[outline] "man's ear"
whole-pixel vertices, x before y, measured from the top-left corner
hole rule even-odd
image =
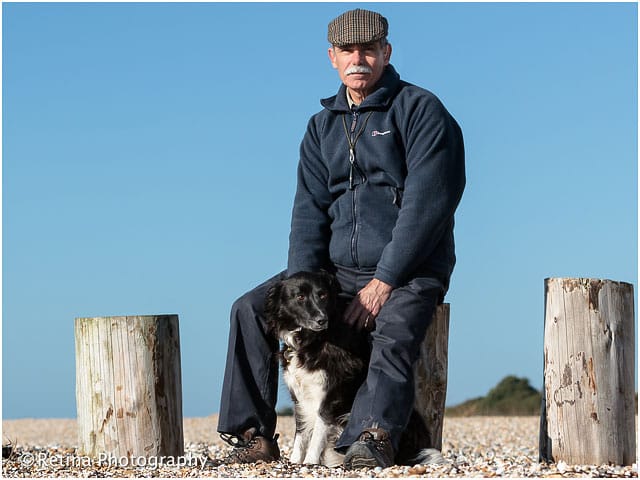
[[[328,48],[328,55],[330,59],[332,65],[334,69],[337,69],[338,67],[336,61],[336,56],[335,51],[333,46],[332,46]]]
[[[385,66],[389,64],[392,51],[392,47],[390,43],[387,43],[385,47],[384,60],[384,64]]]

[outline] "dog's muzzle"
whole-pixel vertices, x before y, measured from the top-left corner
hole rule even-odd
[[[309,327],[307,327],[311,330],[316,331],[322,331],[327,329],[328,327],[328,318],[327,316],[323,316],[321,317],[317,317],[313,318]]]

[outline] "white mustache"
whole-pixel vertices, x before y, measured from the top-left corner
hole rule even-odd
[[[372,73],[372,69],[367,66],[363,66],[355,65],[350,67],[345,70],[345,75],[358,74],[368,74]]]

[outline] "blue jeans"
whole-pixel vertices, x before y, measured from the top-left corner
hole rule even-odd
[[[402,433],[406,427],[414,402],[413,366],[417,359],[421,345],[437,304],[442,301],[445,291],[443,282],[433,277],[425,276],[411,279],[407,284],[395,289],[376,317],[376,329],[370,333],[372,350],[367,378],[358,391],[344,432],[338,440],[336,448],[343,451],[355,441],[365,428],[378,427],[387,431],[396,450]],[[261,435],[271,439],[275,433],[276,417],[275,408],[278,384],[277,341],[266,336],[263,304],[267,290],[278,281],[286,277],[286,272],[281,272],[236,300],[232,307],[228,350],[217,432],[238,435],[254,426]],[[374,271],[363,271],[337,266],[335,273],[342,290],[343,300],[350,301],[373,277]]]

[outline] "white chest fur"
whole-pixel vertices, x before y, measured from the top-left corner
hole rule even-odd
[[[322,370],[310,371],[300,366],[295,352],[290,358],[286,369],[283,375],[286,385],[297,400],[295,408],[296,433],[290,461],[294,463],[317,464],[336,466],[341,464],[343,456],[334,451],[335,442],[341,430],[337,425],[329,425],[320,417],[320,409],[326,394],[326,372]]]
[[[284,380],[290,391],[297,398],[296,413],[302,418],[296,418],[296,422],[300,422],[304,425],[308,425],[311,429],[318,416],[321,404],[326,394],[325,388],[326,380],[326,373],[320,369],[312,372],[299,366],[297,356],[294,354],[291,358],[290,362],[283,374]]]

